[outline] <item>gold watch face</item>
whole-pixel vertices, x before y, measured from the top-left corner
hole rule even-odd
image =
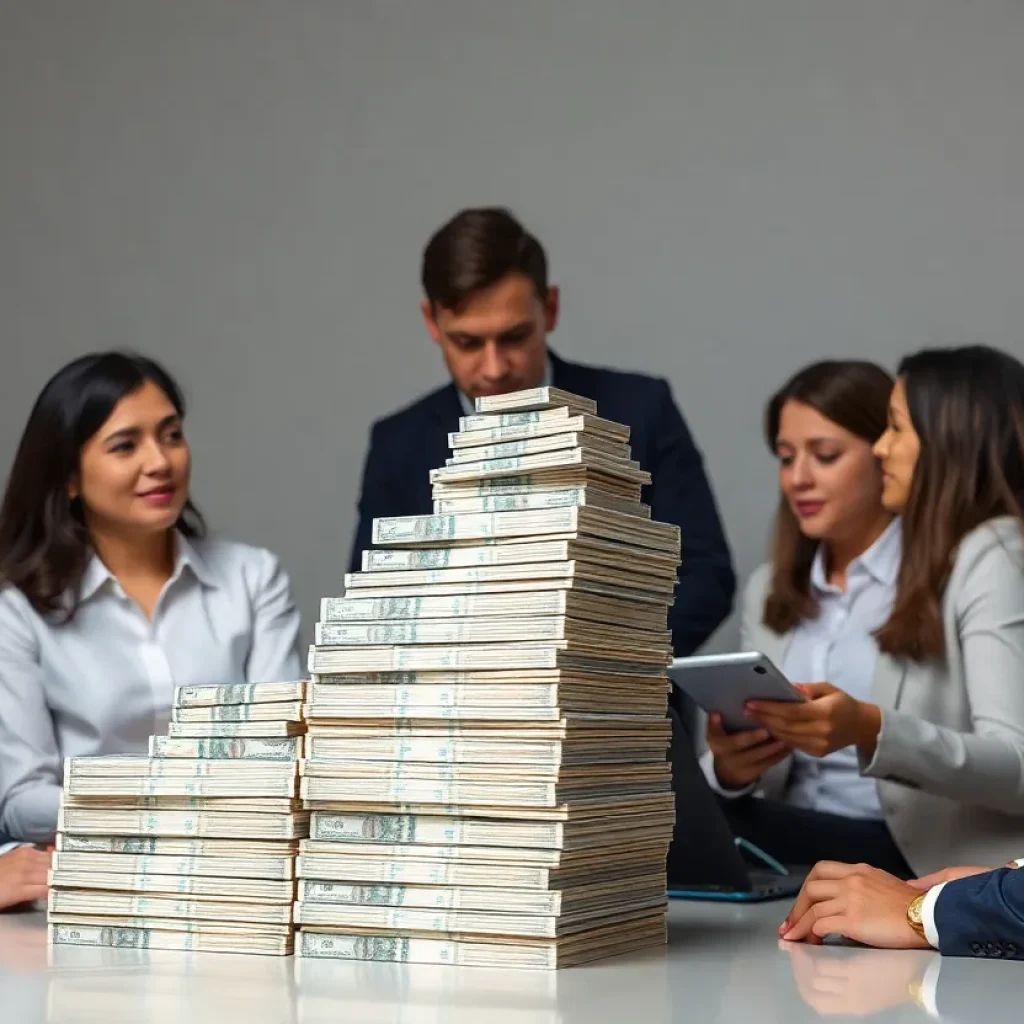
[[[925,897],[925,894],[921,894],[913,899],[908,907],[907,914],[908,919],[912,924],[919,925],[923,924],[922,914],[922,910]]]

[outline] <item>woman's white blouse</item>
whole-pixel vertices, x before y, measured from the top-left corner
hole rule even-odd
[[[95,555],[89,563],[82,582],[80,606],[71,622],[57,625],[39,616],[18,589],[9,587],[0,592],[0,831],[19,841],[46,842],[54,835],[59,806],[64,757],[147,751],[148,736],[166,731],[175,686],[300,679],[302,666],[298,648],[300,619],[291,595],[289,579],[271,552],[222,539],[188,540],[179,534],[175,570],[161,592],[150,621]]]

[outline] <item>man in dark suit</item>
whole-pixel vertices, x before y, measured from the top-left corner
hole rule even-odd
[[[682,527],[683,564],[669,623],[677,656],[694,652],[730,613],[736,583],[728,548],[702,461],[666,380],[563,361],[547,347],[547,335],[557,327],[560,293],[548,280],[546,256],[540,243],[506,210],[485,208],[462,211],[435,233],[424,251],[422,313],[427,330],[441,351],[452,379],[451,383],[373,425],[363,475],[358,524],[351,556],[351,571],[359,570],[362,550],[371,547],[372,521],[380,517],[431,513],[430,470],[444,465],[449,453],[448,434],[458,430],[459,416],[471,414],[474,399],[548,384],[597,401],[599,416],[630,425],[633,458],[653,476],[641,499],[652,507],[652,518]]]
[[[866,945],[888,948],[938,948],[943,955],[996,959],[1024,959],[1024,870],[1024,859],[999,868],[955,867],[907,883],[873,867],[822,861],[809,875],[795,906],[779,930],[782,939],[821,943],[827,935],[838,934]]]

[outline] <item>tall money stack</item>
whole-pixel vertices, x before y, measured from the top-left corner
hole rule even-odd
[[[373,539],[379,549],[363,552],[362,571],[346,576],[346,596],[324,599],[309,662],[308,736],[300,790],[312,824],[298,856],[297,953],[302,956],[554,969],[666,941],[666,856],[674,819],[668,763],[667,667],[671,654],[667,620],[679,563],[679,527],[652,522],[640,488],[651,479],[630,457],[628,427],[597,417],[595,403],[548,387],[478,401],[475,415],[462,418],[446,465],[431,472],[435,514],[375,520]]]
[[[288,955],[293,951],[292,907],[295,893],[294,871],[298,840],[308,835],[308,816],[297,797],[298,767],[305,729],[302,715],[306,682],[177,687],[168,734],[150,738],[149,756],[76,757],[65,760],[63,794],[50,877],[48,920],[51,943]]]

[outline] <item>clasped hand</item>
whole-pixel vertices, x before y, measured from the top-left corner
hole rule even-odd
[[[829,683],[796,684],[796,688],[808,699],[804,702],[750,701],[745,708],[746,716],[762,728],[729,734],[724,730],[719,714],[710,716],[707,736],[709,748],[714,758],[714,771],[721,785],[728,789],[738,790],[757,781],[764,772],[796,751],[819,758],[849,746],[856,746],[865,759],[873,757],[881,724],[881,712],[877,706],[857,700]]]

